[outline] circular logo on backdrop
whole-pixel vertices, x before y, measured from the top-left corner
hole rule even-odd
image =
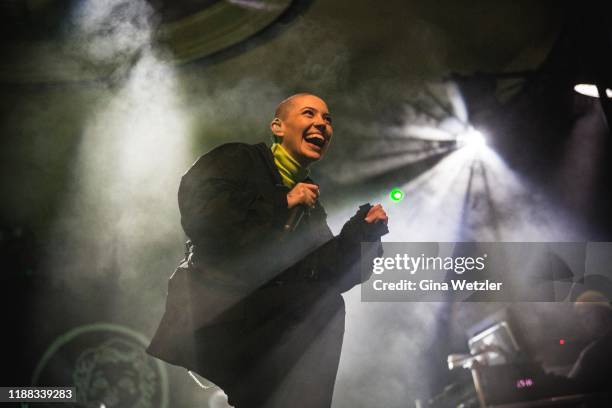
[[[32,380],[32,386],[71,386],[76,388],[77,404],[72,406],[95,408],[166,408],[168,404],[168,386],[167,375],[163,363],[145,353],[145,349],[149,340],[141,334],[127,327],[111,324],[101,323],[78,327],[58,337],[46,351],[35,369]]]

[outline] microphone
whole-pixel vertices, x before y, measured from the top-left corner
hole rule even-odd
[[[285,234],[294,231],[297,227],[302,219],[305,212],[305,207],[302,205],[297,205],[292,208],[289,212],[288,218],[283,227],[283,233]]]
[[[288,218],[283,227],[283,235],[286,236],[290,232],[294,231],[297,227],[301,221],[306,210],[306,206],[302,205],[297,205],[290,209]],[[318,199],[318,193],[317,196]]]

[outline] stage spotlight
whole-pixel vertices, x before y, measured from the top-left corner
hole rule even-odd
[[[599,98],[599,93],[596,85],[592,84],[578,84],[574,86],[574,90],[579,93],[586,96],[597,98]],[[606,94],[608,98],[612,98],[612,90],[608,88],[606,90]]]
[[[481,147],[486,145],[486,139],[484,135],[479,131],[475,129],[470,125],[466,131],[457,135],[457,146],[460,148],[464,147],[477,148]]]

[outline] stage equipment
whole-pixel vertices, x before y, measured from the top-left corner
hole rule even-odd
[[[468,340],[470,354],[450,354],[447,359],[449,370],[461,367],[471,371],[478,403],[481,408],[489,407],[502,408],[559,407],[597,407],[601,396],[595,395],[580,394],[575,384],[569,379],[545,372],[539,363],[528,360],[510,326],[507,321],[499,321],[477,333]],[[469,406],[468,401],[464,401],[458,406]],[[446,405],[432,405],[430,407],[441,407]]]
[[[0,38],[0,47],[3,57],[0,61],[0,82],[21,83],[54,83],[97,80],[111,77],[118,68],[117,60],[125,57],[137,59],[143,47],[162,46],[164,58],[175,64],[182,64],[206,58],[219,57],[222,53],[235,55],[278,33],[310,5],[311,0],[230,0],[222,1],[160,0],[151,2],[128,0],[102,3],[94,0],[80,1],[46,0],[42,1],[12,1],[3,3],[4,11],[9,13],[8,17],[0,16],[0,25],[4,24],[5,38]],[[141,37],[146,39],[150,35],[150,39],[136,47],[121,50],[111,57],[96,59],[83,49],[91,46],[97,49],[117,47],[133,42]],[[148,24],[148,32],[139,32]]]

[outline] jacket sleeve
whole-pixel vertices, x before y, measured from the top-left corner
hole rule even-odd
[[[217,265],[218,269],[248,283],[255,283],[263,278],[257,272],[257,268],[252,268],[255,257],[263,257],[271,251],[271,242],[275,240],[276,225],[283,222],[288,216],[286,195],[288,190],[283,186],[265,189],[258,188],[256,180],[252,180],[249,176],[255,169],[255,159],[247,148],[239,144],[229,144],[220,147],[201,157],[181,179],[178,195],[181,223],[185,232],[195,246],[195,252],[208,266]],[[250,272],[246,266],[246,261],[251,264]]]
[[[381,222],[367,223],[364,219],[372,206],[368,203],[360,206],[356,214],[347,221],[338,235],[314,251],[313,255],[316,263],[316,271],[319,278],[337,287],[340,292],[348,291],[354,286],[370,278],[371,272],[362,276],[360,263],[371,264],[373,258],[382,255],[382,247],[380,238],[388,232],[387,225]],[[361,243],[371,243],[371,245],[365,245],[363,255]]]

